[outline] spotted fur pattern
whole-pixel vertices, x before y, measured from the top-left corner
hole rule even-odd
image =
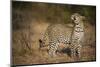
[[[82,42],[84,38],[83,39],[84,35],[84,27],[82,19],[83,19],[83,16],[81,16],[77,13],[76,13],[72,15],[71,18],[72,19],[74,23],[74,27],[69,27],[65,25],[59,24],[57,24],[49,25],[46,31],[42,40],[43,41],[43,45],[48,45],[49,47],[49,53],[48,51],[49,56],[53,57],[56,56],[56,51],[60,49],[61,44],[62,42],[62,46],[63,44],[66,48],[70,48],[71,50],[71,54],[73,58],[78,55],[78,57],[81,57],[81,54]]]

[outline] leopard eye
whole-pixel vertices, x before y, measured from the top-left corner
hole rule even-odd
[[[76,20],[75,16],[74,19],[75,20]]]

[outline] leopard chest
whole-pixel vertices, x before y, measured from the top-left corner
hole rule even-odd
[[[77,40],[80,41],[83,39],[84,35],[84,31],[83,27],[77,26],[76,28],[75,26],[73,33],[73,37],[72,38]]]

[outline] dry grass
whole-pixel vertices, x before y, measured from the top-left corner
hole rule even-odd
[[[33,30],[34,35],[32,35],[29,39],[31,40],[29,41],[27,37],[26,37],[25,41],[26,39],[28,43],[28,40],[30,44],[29,45],[30,49],[26,46],[24,45],[26,45],[23,41],[23,35],[26,35],[27,34],[27,36],[30,35],[27,31],[25,31],[22,32],[22,30],[16,31],[13,32],[14,39],[12,39],[16,41],[13,41],[13,46],[12,44],[13,48],[13,52],[14,50],[13,55],[13,64],[16,64],[14,65],[19,64],[17,65],[26,64],[39,64],[54,63],[69,62],[74,62],[74,60],[66,53],[58,53],[57,57],[51,58],[48,56],[47,48],[42,48],[40,51],[39,46],[39,41],[38,41],[41,36],[41,34],[39,33],[44,32],[41,30],[45,30],[48,25],[47,23],[45,24],[46,23],[40,24],[39,25],[37,21],[37,23],[34,27],[33,25],[34,32]],[[86,31],[88,29],[91,31],[87,31],[85,34],[87,35],[86,39],[91,39],[88,41],[86,40],[83,46],[82,51],[82,59],[79,61],[94,61],[96,58],[95,49],[96,51],[95,42],[94,44],[95,40],[95,34],[91,34],[91,36],[90,34],[94,27],[90,27],[92,26],[88,24],[85,24],[89,27],[86,27]],[[24,34],[22,34],[20,33],[24,33]],[[88,36],[89,34],[90,36]],[[90,33],[87,33],[88,32]],[[26,34],[25,33],[26,32]]]
[[[72,58],[71,60],[71,56],[70,58],[67,54],[61,54],[56,57],[50,58],[47,53],[46,51],[41,51],[35,50],[34,49],[33,54],[30,55],[26,54],[23,56],[16,56],[12,59],[14,59],[13,62],[15,64],[22,65],[23,64],[27,65],[25,64],[41,64],[54,63],[68,62],[74,62]],[[84,47],[82,53],[82,57],[81,61],[94,61],[96,59],[95,52],[95,48],[88,47]],[[88,51],[87,52],[87,50],[88,50]]]

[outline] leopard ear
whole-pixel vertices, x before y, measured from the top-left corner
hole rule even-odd
[[[75,16],[73,14],[71,17],[71,20],[74,20]]]

